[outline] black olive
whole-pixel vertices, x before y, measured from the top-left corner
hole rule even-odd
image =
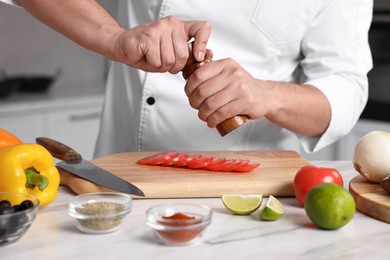
[[[0,220],[0,237],[8,236],[13,235],[17,233],[26,226],[29,220],[28,216],[21,212],[19,213],[8,216],[3,216]],[[2,200],[0,206],[0,215],[3,215],[19,211],[25,210],[34,206],[33,202],[29,200],[25,200],[21,203],[19,205],[15,205],[11,207],[9,201]]]
[[[11,207],[11,203],[7,200],[3,200],[1,201],[0,202],[0,208],[5,207],[9,207],[7,208]]]
[[[16,233],[20,228],[26,226],[24,225],[28,222],[28,218],[26,214],[20,213],[19,214],[12,216],[11,216],[9,220],[8,231],[7,233],[10,234]]]
[[[0,226],[0,238],[1,238],[7,234],[7,228],[2,226]]]
[[[12,207],[0,207],[0,215],[3,215],[15,212],[14,208]]]
[[[19,215],[11,216],[11,217],[9,221],[9,224],[12,226],[18,226],[23,225],[28,222],[28,218],[26,214],[17,214]]]
[[[25,210],[33,207],[34,205],[32,201],[30,200],[24,200],[19,206],[18,211]]]
[[[3,237],[7,235],[8,234],[9,224],[9,220],[10,218],[6,216],[2,216],[1,218],[0,216],[0,237]]]

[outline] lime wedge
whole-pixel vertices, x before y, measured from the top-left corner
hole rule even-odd
[[[267,201],[265,206],[261,212],[260,211],[259,217],[263,220],[273,221],[276,220],[282,216],[285,212],[283,204],[277,199],[273,196],[271,194]]]
[[[233,213],[239,215],[247,215],[257,210],[260,206],[262,202],[263,195],[222,195],[222,201],[225,207]]]

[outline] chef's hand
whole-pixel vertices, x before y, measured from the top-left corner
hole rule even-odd
[[[261,87],[262,81],[256,79],[245,70],[235,61],[231,58],[215,61],[205,64],[195,71],[189,78],[185,86],[186,95],[188,96],[190,105],[195,109],[199,110],[198,114],[199,118],[207,123],[209,127],[214,128],[218,124],[231,117],[238,115],[248,115],[250,118],[255,119],[262,117],[267,113],[268,105],[267,90]]]
[[[330,104],[327,98],[319,89],[314,86],[285,82],[267,81],[255,78],[232,59],[225,59],[206,63],[195,71],[188,79],[185,88],[191,106],[199,110],[198,114],[200,119],[206,122],[212,129],[225,120],[236,115],[247,115],[252,119],[258,119],[264,117],[268,120],[284,128],[294,132],[309,136],[319,136],[325,132],[329,125],[331,117],[331,109]]]
[[[203,21],[183,21],[179,20],[173,16],[169,16],[154,22],[138,26],[131,29],[120,32],[115,39],[115,60],[119,61],[133,67],[150,72],[163,72],[178,73],[184,67],[189,55],[187,41],[193,37],[195,40],[193,46],[193,54],[197,61],[203,61],[206,51],[206,47],[211,31],[211,23]]]

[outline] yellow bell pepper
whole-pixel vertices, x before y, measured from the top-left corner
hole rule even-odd
[[[55,165],[54,160],[50,153],[42,146],[37,144],[21,144],[2,148],[0,150],[0,192],[19,192],[36,196],[40,201],[41,206],[45,206],[51,202],[56,198],[60,181],[59,173]]]

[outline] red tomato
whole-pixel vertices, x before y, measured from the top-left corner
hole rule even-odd
[[[209,162],[208,162],[207,166],[202,169],[206,170],[211,170],[216,167],[220,167],[222,165],[226,162],[226,158],[221,158],[219,159],[215,159]]]
[[[223,162],[214,164],[207,167],[206,166],[206,170],[213,171],[229,171],[229,169],[232,169],[242,162],[241,160],[237,159],[229,159],[225,160]]]
[[[144,158],[141,159],[137,161],[138,164],[143,165],[169,165],[173,158],[177,157],[179,154],[178,152],[174,150],[169,150],[171,151],[167,151],[160,153]]]
[[[308,165],[303,167],[299,170],[295,176],[294,181],[294,188],[295,196],[303,206],[307,194],[310,189],[319,184],[324,183],[334,183],[339,185],[343,188],[343,180],[341,175],[336,169],[332,168],[318,167],[312,165]]]
[[[224,160],[219,163],[212,164],[206,167],[205,169],[211,171],[221,171],[226,168],[226,165],[231,163],[233,161],[237,161],[234,159],[226,159]]]
[[[226,172],[234,171],[238,168],[246,165],[249,164],[249,160],[233,159],[234,160],[230,163],[225,163],[225,167],[220,170]]]
[[[253,164],[242,165],[235,169],[234,170],[234,171],[241,172],[248,172],[253,170],[259,166],[261,164],[257,163],[253,163]]]
[[[174,150],[172,150],[163,152],[144,158],[139,159],[136,163],[141,165],[160,166],[183,167],[190,169],[197,169],[213,171],[226,171],[247,172],[251,171],[261,164],[249,164],[250,160],[233,159],[229,159],[223,158],[215,159],[212,157],[204,157],[198,154],[190,155],[184,153],[180,153]]]
[[[207,166],[209,162],[213,161],[213,157],[200,157],[198,158],[193,159],[189,161],[188,160],[186,167],[189,169],[203,169]]]
[[[201,158],[201,155],[188,155],[184,158],[179,159],[172,165],[175,167],[184,167],[182,166],[186,167],[189,162],[196,159]]]
[[[176,157],[172,159],[172,161],[171,166],[178,167],[185,166],[187,162],[187,158],[190,156],[187,154],[181,154],[179,153]]]

